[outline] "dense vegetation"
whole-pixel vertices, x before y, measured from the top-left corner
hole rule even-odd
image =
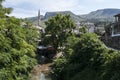
[[[53,37],[50,36],[51,41],[49,42],[53,43],[51,42],[55,43],[54,40],[54,39],[60,42],[61,40],[63,45],[67,44],[64,49],[63,56],[59,58],[54,61],[54,64],[52,68],[52,79],[55,80],[119,80],[120,75],[119,68],[119,64],[120,52],[108,49],[105,45],[101,42],[96,34],[93,34],[87,33],[85,29],[84,28],[80,28],[80,32],[85,34],[80,34],[80,36],[78,37],[75,36],[75,34],[71,34],[67,33],[71,36],[68,36],[64,38],[65,34],[64,34],[60,40],[58,36],[57,38],[56,35],[59,35],[58,33],[62,32],[63,35],[63,32],[61,31],[65,30],[65,29],[61,30],[59,29],[64,25],[61,25],[59,26],[61,19],[59,22],[60,17],[57,17],[61,15],[56,15],[58,16],[51,18],[53,19],[48,20],[47,25],[49,24],[49,26],[47,26],[48,33],[53,35],[53,33],[56,36]],[[65,25],[70,24],[67,22],[63,24]],[[66,30],[70,28],[66,26]],[[61,21],[64,21],[64,17],[63,20]]]
[[[88,33],[84,27],[79,29],[81,33],[79,36],[75,36],[74,32],[73,34],[73,28],[74,30],[75,26],[69,15],[61,16],[63,15],[58,14],[57,16],[53,17],[47,21],[45,22],[46,26],[45,32],[46,31],[45,35],[42,35],[43,39],[43,44],[46,45],[50,45],[54,47],[57,50],[61,49],[60,51],[64,52],[63,53],[61,57],[57,59],[56,58],[52,67],[52,73],[51,71],[52,76],[52,80],[119,80],[120,78],[120,52],[118,51],[113,50],[109,49],[99,40],[97,35]],[[27,22],[25,26],[22,25],[23,21],[19,19],[12,17],[7,16],[11,11],[13,9],[9,8],[4,8],[1,4],[3,0],[0,0],[0,80],[28,80],[29,73],[33,67],[37,62],[35,58],[35,50],[36,44],[35,40],[36,40],[38,36],[38,32],[34,28],[30,27],[32,25]]]
[[[101,42],[96,34],[91,34],[87,32],[85,28],[80,28],[79,32],[80,31],[81,32],[80,36],[76,36],[75,34],[67,32],[69,33],[66,34],[71,36],[66,36],[64,30],[67,30],[74,29],[74,27],[72,28],[68,28],[71,26],[66,26],[64,25],[74,24],[74,23],[67,18],[62,18],[61,14],[56,16],[50,19],[46,22],[47,27],[46,29],[46,33],[49,34],[47,41],[49,40],[52,46],[54,46],[61,47],[61,43],[63,48],[64,47],[62,51],[63,51],[63,56],[62,56],[57,59],[56,58],[52,67],[52,73],[51,71],[52,80],[119,80],[120,78],[120,73],[119,69],[120,65],[119,58],[120,60],[120,52],[118,51],[112,50],[108,48]],[[58,36],[62,34],[63,34],[61,38],[61,36]],[[59,43],[60,44],[55,44],[55,43]],[[68,16],[64,16],[62,17],[66,17]],[[61,22],[64,21],[66,22]],[[68,22],[70,21],[70,23]]]
[[[26,28],[22,26],[22,20],[12,17],[8,17],[7,14],[11,12],[12,9],[10,8],[4,8],[2,5],[2,1],[4,0],[0,0],[0,80],[27,80],[30,71],[36,63],[35,54],[35,47],[36,45],[35,38],[38,36],[36,30],[32,28]],[[27,27],[29,27],[28,25]]]
[[[46,26],[45,30],[46,34],[45,32],[44,44],[51,45],[52,45],[57,51],[59,47],[64,47],[65,45],[65,44],[67,37],[71,36],[74,28],[75,28],[75,24],[73,22],[70,17],[70,15],[67,15],[63,16],[60,14],[56,15],[55,17],[53,17],[47,21],[45,22]]]
[[[106,47],[98,38],[97,35],[93,34],[86,33],[86,34],[81,35],[80,38],[76,37],[73,36],[72,38],[68,40],[69,45],[66,49],[64,54],[68,55],[61,58],[55,60],[52,71],[53,79],[54,80],[119,80],[120,78],[120,73],[119,69],[120,65],[119,58],[120,60],[120,52],[111,50],[107,48]],[[71,43],[72,41],[72,45]]]

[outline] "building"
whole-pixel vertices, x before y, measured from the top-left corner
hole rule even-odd
[[[119,36],[120,36],[120,14],[118,14],[113,17],[115,17],[115,21],[112,25],[111,27],[112,29],[112,37]]]
[[[79,25],[82,27],[86,27],[87,31],[90,33],[94,33],[95,29],[95,27],[94,23],[88,22],[83,22]]]
[[[38,10],[38,24],[34,27],[37,28],[40,32],[41,33],[45,33],[45,30],[43,26],[41,25],[43,25],[41,19],[40,10]]]
[[[118,14],[114,16],[115,18],[114,24],[113,22],[111,25],[110,25],[105,29],[105,33],[102,37],[102,41],[109,47],[116,49],[119,49],[120,51],[120,14]]]

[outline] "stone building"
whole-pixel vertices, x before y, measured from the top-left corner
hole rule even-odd
[[[109,25],[105,28],[105,33],[102,37],[102,41],[109,47],[116,49],[119,49],[120,51],[120,14],[118,14],[114,16],[115,18],[115,19],[114,23],[113,23]]]
[[[118,14],[113,17],[115,17],[115,21],[112,25],[111,27],[112,29],[112,37],[119,36],[120,36],[120,14]]]

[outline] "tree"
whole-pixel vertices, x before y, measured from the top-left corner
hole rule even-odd
[[[38,43],[36,42],[37,40],[40,36],[40,35],[37,29],[35,28],[31,28],[28,26],[27,28],[23,28],[25,33],[23,34],[25,34],[27,43],[28,43],[34,46],[34,47],[38,47],[37,46]]]
[[[58,14],[54,17],[53,17],[46,22],[45,21],[46,27],[45,31],[46,33],[47,36],[48,34],[47,38],[44,39],[47,43],[48,44],[52,45],[57,51],[58,49],[58,47],[63,47],[66,41],[67,37],[71,35],[73,30],[75,27],[74,23],[73,22],[70,17],[70,15],[61,16],[63,15],[60,14]]]
[[[0,14],[0,80],[27,80],[28,78],[29,73],[33,67],[36,63],[35,54],[35,48],[33,44],[34,43],[36,42],[33,39],[29,38],[30,41],[33,40],[33,42],[29,42],[28,40],[28,35],[29,35],[29,37],[33,37],[35,38],[34,36],[30,36],[27,30],[28,29],[23,28],[21,24],[21,20],[13,17],[7,17],[6,14],[7,13],[9,12],[4,11],[4,9],[8,10],[10,8],[4,8],[1,4],[3,0],[0,0],[0,5],[1,9]],[[27,33],[25,34],[23,33]],[[3,10],[3,13],[2,11]],[[34,35],[34,32],[33,33]]]
[[[85,27],[81,27],[79,30],[80,33],[84,34],[88,32],[89,30],[87,32],[87,28]]]
[[[0,18],[5,18],[7,16],[4,14],[10,14],[12,10],[12,8],[5,8],[2,6],[2,2],[5,0],[0,0]]]
[[[72,51],[69,57],[65,58],[67,57],[60,58],[56,60],[55,61],[52,70],[53,70],[52,74],[53,80],[119,80],[120,78],[120,73],[119,69],[120,63],[120,52],[106,48],[104,44],[98,39],[97,35],[93,34],[91,34],[87,33],[82,35],[77,42],[73,43],[73,45],[69,48],[73,50]],[[68,50],[70,49],[65,49]],[[71,44],[71,41],[70,42]]]

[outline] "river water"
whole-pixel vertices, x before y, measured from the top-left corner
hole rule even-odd
[[[29,77],[31,78],[28,80],[51,80],[50,71],[51,68],[49,67],[53,64],[49,63],[47,64],[39,65],[41,64],[39,64],[35,66],[31,72]]]
[[[40,80],[46,80],[45,77],[45,76],[42,72],[40,75]]]
[[[48,76],[46,77],[47,74],[41,73],[40,76],[40,80],[51,80],[50,77],[51,76]]]

